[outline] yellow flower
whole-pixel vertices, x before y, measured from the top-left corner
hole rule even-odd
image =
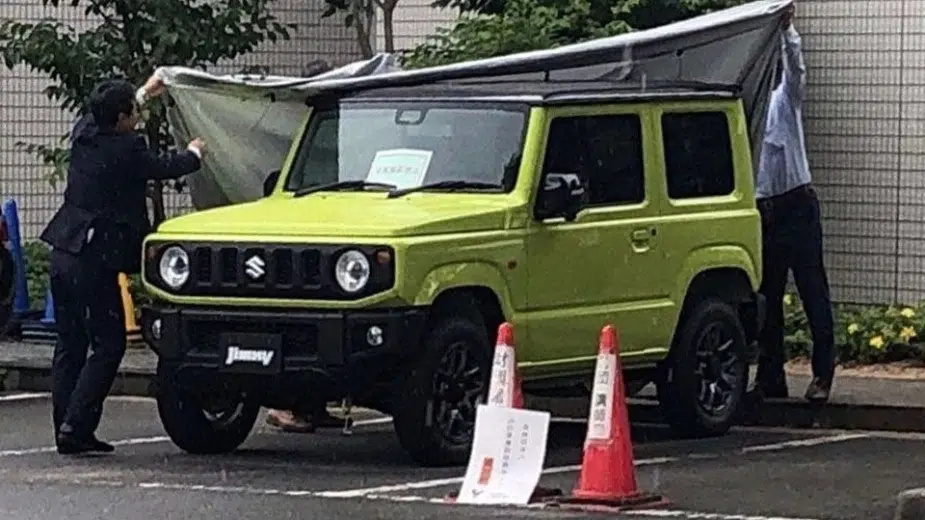
[[[915,312],[912,308],[906,307],[901,311],[901,315],[906,318],[912,318],[915,316]]]
[[[917,333],[913,327],[903,327],[899,334],[902,339],[908,342],[912,338],[917,337]]]
[[[848,326],[847,330],[848,334],[853,334],[857,333],[860,329],[860,327],[857,323],[853,323]]]
[[[884,348],[885,344],[883,337],[878,335],[871,338],[869,342],[870,346],[878,350],[882,350]]]
[[[791,305],[792,303],[792,296],[789,294],[785,294],[783,298],[783,301],[785,305]]]

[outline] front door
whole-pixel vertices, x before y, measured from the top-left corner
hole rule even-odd
[[[528,308],[525,319],[531,340],[531,357],[539,362],[532,368],[538,373],[586,370],[596,356],[600,329],[607,324],[613,324],[620,332],[622,352],[632,355],[666,347],[654,331],[671,326],[670,282],[661,274],[665,259],[662,255],[657,191],[663,189],[658,175],[646,175],[655,153],[645,142],[650,122],[639,106],[618,105],[602,116],[599,108],[575,107],[556,109],[550,119],[540,187],[544,186],[546,175],[579,176],[586,187],[586,204],[573,222],[561,218],[532,222],[526,238],[529,275],[527,285]],[[540,189],[536,203],[543,203]]]

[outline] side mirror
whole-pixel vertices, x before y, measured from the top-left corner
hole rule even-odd
[[[265,179],[263,185],[263,196],[266,197],[270,195],[273,191],[278,181],[281,172],[280,170],[276,170],[269,173]]]
[[[578,174],[572,173],[550,173],[545,176],[544,183],[538,197],[538,202],[534,217],[541,221],[561,217],[570,222],[574,220],[583,207],[586,190]]]

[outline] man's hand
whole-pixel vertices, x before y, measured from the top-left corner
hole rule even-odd
[[[783,29],[787,29],[791,26],[793,18],[795,14],[795,3],[794,3],[787,7],[782,16],[781,20],[781,24]]]
[[[196,150],[200,157],[204,156],[207,150],[205,143],[199,138],[194,138],[188,145],[187,149]]]
[[[156,74],[153,74],[146,82],[143,87],[146,95],[149,99],[157,97],[164,93],[166,89],[163,79]]]

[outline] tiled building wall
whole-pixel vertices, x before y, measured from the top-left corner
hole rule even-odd
[[[925,152],[925,73],[921,67],[925,53],[925,0],[808,0],[798,4],[797,28],[803,35],[809,87],[804,114],[810,162],[822,199],[827,262],[835,300],[863,302],[917,301],[925,297]]]
[[[449,8],[443,9],[431,8],[432,0],[399,0],[394,13],[394,44],[397,52],[409,50],[429,36],[435,34],[438,27],[450,27],[459,15],[458,10]],[[380,50],[385,49],[381,16],[375,33],[376,39],[376,48]]]
[[[809,77],[809,90],[805,114],[810,160],[822,200],[826,238],[826,256],[836,301],[870,302],[915,301],[925,297],[925,73],[919,64],[925,62],[925,0],[800,0],[797,28],[803,33]],[[0,139],[0,196],[15,196],[20,203],[24,237],[30,239],[36,236],[58,203],[57,193],[43,180],[46,169],[30,156],[14,148],[14,141],[25,140],[50,143],[68,128],[70,117],[51,105],[39,92],[48,83],[43,76],[19,69],[12,72],[0,71],[0,120],[5,124]],[[340,17],[320,21],[321,0],[278,0],[282,19],[300,25],[293,41],[276,44],[216,69],[226,73],[241,65],[266,65],[276,74],[299,74],[302,64],[321,57],[337,65],[358,58],[352,29],[345,28]],[[396,50],[408,49],[440,26],[451,24],[457,13],[430,9],[428,0],[401,0],[395,14]],[[71,8],[45,9],[33,0],[6,0],[0,3],[0,19],[11,17],[33,20],[55,14],[74,24],[84,23]],[[173,215],[189,207],[185,196],[169,197]],[[381,26],[375,31],[376,49],[383,49]]]
[[[0,119],[3,123],[3,130],[0,134],[0,198],[15,197],[19,205],[23,238],[28,241],[36,237],[59,204],[61,190],[52,188],[46,180],[49,169],[31,155],[17,149],[14,143],[21,141],[52,145],[69,129],[73,116],[62,112],[40,92],[50,83],[46,76],[18,67],[11,71],[0,66]],[[211,71],[222,73],[234,72],[245,66],[259,65],[269,67],[271,74],[299,75],[305,63],[318,58],[326,59],[336,66],[359,59],[353,32],[344,26],[342,19],[334,17],[322,21],[323,4],[321,0],[277,0],[276,13],[283,22],[298,24],[291,40],[265,45],[255,52],[215,67]],[[37,21],[46,17],[54,17],[79,29],[92,28],[94,22],[82,15],[83,8],[72,8],[62,1],[64,8],[42,7],[42,3],[35,0],[1,0],[0,5],[0,20]],[[187,194],[167,194],[168,214],[175,215],[191,209]]]

